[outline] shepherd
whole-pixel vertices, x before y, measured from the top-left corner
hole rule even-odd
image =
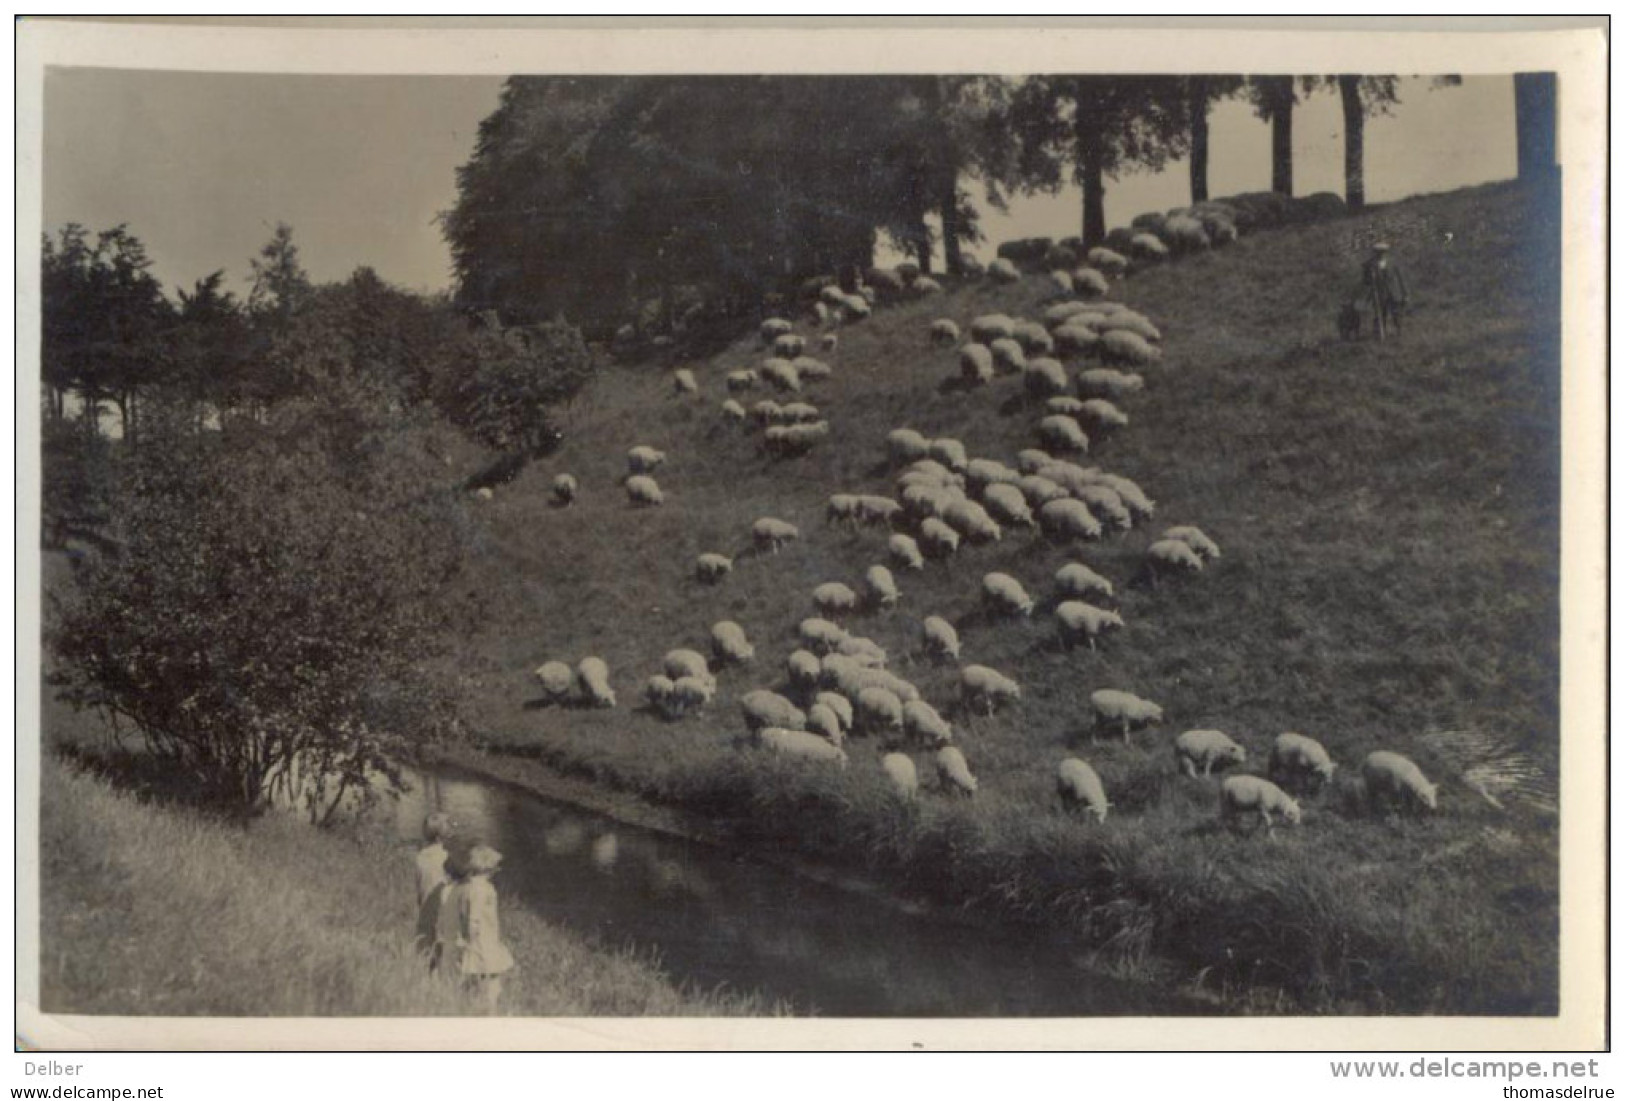
[[[1364,287],[1372,309],[1375,334],[1378,340],[1385,340],[1390,330],[1396,335],[1400,334],[1401,317],[1408,301],[1408,289],[1403,274],[1397,265],[1389,259],[1390,245],[1385,242],[1378,242],[1373,245],[1371,254],[1363,265],[1362,271]]]

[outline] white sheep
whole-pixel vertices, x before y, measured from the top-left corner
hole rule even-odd
[[[857,519],[858,498],[855,494],[839,493],[830,496],[827,500],[825,510],[825,519],[827,524],[855,524]]]
[[[780,407],[779,416],[782,423],[789,424],[809,424],[819,421],[821,417],[819,410],[810,404],[803,402],[791,402]]]
[[[1038,431],[1041,442],[1052,451],[1086,453],[1089,448],[1089,439],[1076,419],[1069,416],[1053,414],[1044,417],[1039,421]]]
[[[833,665],[836,688],[850,699],[857,700],[866,688],[877,688],[889,693],[902,703],[920,699],[921,695],[917,687],[904,679],[883,669],[867,668],[847,660],[845,664]],[[835,655],[831,655],[837,661],[843,660]],[[832,660],[827,657],[826,664]]]
[[[1139,373],[1123,372],[1110,368],[1092,368],[1081,371],[1076,377],[1077,392],[1085,396],[1096,396],[1119,399],[1126,395],[1141,392],[1144,387],[1144,378]]]
[[[1063,365],[1057,360],[1047,357],[1037,357],[1025,365],[1022,377],[1024,387],[1028,395],[1036,399],[1064,394],[1069,389],[1069,382]]]
[[[753,388],[757,385],[759,378],[757,371],[747,368],[731,371],[725,377],[725,386],[731,392],[739,392]]]
[[[799,538],[799,530],[793,525],[775,518],[768,517],[756,520],[752,526],[752,537],[754,546],[760,551],[765,550],[776,554],[785,543]]]
[[[912,759],[903,753],[891,752],[882,757],[881,766],[896,796],[905,801],[910,801],[916,798],[918,793],[918,779],[916,767]]]
[[[839,285],[831,281],[818,289],[819,300],[828,305],[839,307],[845,302],[846,294]]]
[[[1273,830],[1274,821],[1271,815],[1278,814],[1288,823],[1295,825],[1301,821],[1300,806],[1278,786],[1261,777],[1243,774],[1226,777],[1220,787],[1220,815],[1223,822],[1233,824],[1239,815],[1256,814],[1268,830]]]
[[[928,446],[928,456],[933,461],[955,473],[963,473],[967,467],[969,460],[967,451],[963,443],[952,437],[940,437],[931,440]]]
[[[1071,318],[1094,311],[1092,304],[1074,300],[1055,303],[1045,308],[1042,316],[1044,325],[1052,329],[1065,325]]]
[[[659,506],[664,503],[663,493],[656,481],[647,475],[633,475],[626,480],[625,489],[632,505],[640,507]]]
[[[1093,480],[1114,490],[1137,519],[1150,519],[1155,513],[1155,502],[1151,500],[1135,482],[1123,476],[1105,473],[1099,473],[1093,476]]]
[[[960,641],[956,631],[950,622],[938,616],[929,616],[922,622],[922,632],[926,650],[934,657],[958,660],[961,652]]]
[[[1205,561],[1221,557],[1220,547],[1196,526],[1182,525],[1166,529],[1163,533],[1162,538],[1186,543],[1195,553]]]
[[[662,674],[657,674],[650,677],[645,685],[644,697],[648,704],[668,720],[678,717],[679,713],[674,699],[675,683],[672,679]]]
[[[731,399],[726,399],[720,407],[724,419],[734,423],[743,424],[747,418],[747,411],[738,401]]]
[[[1052,281],[1056,290],[1063,294],[1070,294],[1074,292],[1074,282],[1072,274],[1065,270],[1054,270],[1049,273],[1049,277]]]
[[[1104,273],[1114,276],[1121,276],[1127,272],[1129,264],[1128,259],[1119,253],[1104,247],[1098,246],[1089,250],[1086,257],[1089,264]]]
[[[1110,401],[1096,398],[1083,401],[1081,411],[1083,418],[1092,423],[1094,427],[1102,429],[1127,427],[1129,420],[1127,415]]]
[[[1023,475],[1017,482],[1016,487],[1031,508],[1039,508],[1051,501],[1068,498],[1070,494],[1066,488],[1047,477],[1037,474]]]
[[[876,564],[869,567],[865,572],[864,581],[865,594],[871,604],[887,609],[895,607],[900,599],[900,594],[891,571],[884,566]]]
[[[1104,337],[1106,333],[1113,331],[1124,331],[1134,334],[1149,344],[1155,345],[1161,342],[1162,334],[1154,324],[1141,313],[1128,309],[1104,314],[1092,324]]]
[[[1097,517],[1102,518],[1118,529],[1127,530],[1132,527],[1133,515],[1117,491],[1104,484],[1085,484],[1077,487],[1077,498],[1084,502]]]
[[[940,519],[952,502],[961,496],[957,491],[936,485],[920,484],[909,484],[902,491],[902,503],[907,513],[918,520],[934,517]]]
[[[1017,526],[1032,526],[1035,522],[1033,514],[1021,490],[1015,485],[999,483],[988,486],[983,495],[984,506],[996,522]]]
[[[845,295],[841,304],[843,316],[846,320],[855,322],[863,320],[871,316],[872,307],[868,299],[861,294]]]
[[[761,365],[759,372],[761,377],[765,379],[779,391],[798,393],[801,389],[800,375],[792,363],[785,358],[770,358]]]
[[[1214,768],[1232,764],[1243,764],[1247,758],[1246,750],[1222,731],[1209,729],[1185,730],[1175,739],[1174,750],[1180,770],[1193,779],[1199,766],[1203,777],[1210,776]]]
[[[1162,708],[1156,704],[1125,691],[1103,688],[1092,693],[1090,699],[1095,716],[1095,728],[1116,726],[1120,729],[1125,743],[1129,741],[1131,730],[1135,728],[1161,722],[1163,718]]]
[[[567,472],[556,475],[552,483],[552,492],[554,504],[559,507],[567,507],[575,501],[578,493],[578,483],[576,478]]]
[[[1017,459],[1017,468],[1021,474],[1028,475],[1035,474],[1043,467],[1052,463],[1054,459],[1048,452],[1034,448],[1027,448],[1018,452]]]
[[[1178,540],[1165,539],[1154,542],[1147,548],[1147,563],[1153,586],[1161,575],[1172,573],[1196,573],[1203,569],[1202,559],[1188,544]]]
[[[976,317],[971,322],[970,333],[973,340],[987,345],[997,339],[1014,337],[1015,321],[1005,314],[989,314]]]
[[[1045,327],[1040,323],[1029,320],[1019,320],[1014,327],[1014,338],[1025,352],[1031,355],[1048,356],[1054,351],[1054,341]]]
[[[957,746],[946,746],[936,751],[935,760],[940,783],[945,791],[957,793],[967,796],[974,796],[978,789],[978,781],[971,772],[962,751]]]
[[[1097,639],[1109,630],[1121,630],[1125,624],[1118,613],[1097,607],[1081,601],[1064,601],[1056,607],[1055,612],[1062,641],[1069,648],[1080,640],[1086,641],[1090,650],[1096,650]]]
[[[807,726],[809,731],[821,735],[836,746],[843,746],[845,741],[845,729],[842,725],[838,715],[826,705],[821,703],[815,703],[807,709]]]
[[[732,559],[717,553],[708,552],[700,554],[696,560],[696,577],[703,583],[716,584],[726,577],[734,567]]]
[[[667,460],[664,452],[646,445],[637,445],[627,451],[628,471],[632,474],[650,474]]]
[[[1277,736],[1272,745],[1269,761],[1269,776],[1278,783],[1290,783],[1295,786],[1302,785],[1314,791],[1330,782],[1337,767],[1323,745],[1317,740],[1295,732],[1286,732]]]
[[[1209,249],[1212,243],[1202,223],[1195,218],[1183,214],[1169,217],[1164,224],[1163,235],[1165,240],[1173,249],[1183,252],[1199,251]]]
[[[888,456],[893,463],[903,464],[926,458],[929,452],[930,440],[919,432],[910,428],[898,428],[889,432],[886,438]]]
[[[839,721],[843,731],[850,731],[854,725],[855,717],[851,702],[845,697],[835,692],[819,691],[815,698],[815,705],[824,707],[834,714]]]
[[[887,653],[879,644],[864,636],[847,634],[836,644],[835,653],[867,668],[884,668],[887,662]]]
[[[781,336],[792,332],[793,328],[792,322],[786,319],[774,317],[764,320],[758,328],[763,345],[771,345]]]
[[[1101,334],[1098,343],[1102,357],[1108,362],[1125,364],[1133,366],[1144,366],[1160,362],[1162,351],[1137,334],[1123,329],[1112,329]]]
[[[1065,541],[1080,539],[1093,540],[1101,537],[1105,530],[1082,500],[1066,498],[1050,501],[1039,508],[1039,522],[1045,533],[1054,539]]]
[[[929,328],[929,336],[931,344],[939,346],[951,346],[957,344],[960,338],[960,330],[957,324],[949,318],[939,318],[931,322]]]
[[[767,690],[755,690],[745,694],[740,701],[741,710],[748,729],[755,731],[767,727],[778,727],[799,730],[805,729],[806,715],[787,699]]]
[[[931,277],[922,275],[914,280],[909,286],[910,293],[916,297],[927,297],[931,295],[943,293],[944,289],[941,283]]]
[[[964,477],[967,485],[974,492],[980,492],[990,485],[999,484],[1013,485],[1020,477],[1019,472],[995,460],[976,458],[969,461],[964,470]]]
[[[904,569],[921,570],[924,566],[923,554],[915,540],[906,534],[898,533],[888,537],[888,552],[894,562]]]
[[[1077,598],[1101,595],[1109,598],[1114,595],[1114,588],[1110,581],[1084,564],[1077,562],[1070,562],[1060,568],[1055,575],[1055,581],[1061,596],[1069,598]]]
[[[973,543],[998,542],[1002,537],[1002,530],[980,503],[967,499],[957,499],[949,503],[942,518],[963,537]]]
[[[817,586],[812,594],[815,607],[826,616],[855,612],[859,602],[857,594],[851,588],[840,582],[829,582]]]
[[[711,627],[711,640],[713,651],[719,662],[731,664],[747,663],[755,659],[755,649],[749,642],[742,626],[732,621],[720,621]]]
[[[674,679],[690,676],[713,681],[707,660],[699,652],[689,649],[675,649],[667,652],[663,660],[663,670],[666,675]]]
[[[817,735],[804,730],[767,726],[758,731],[757,738],[761,745],[781,755],[794,759],[836,764],[844,769],[849,761],[845,750]]]
[[[952,727],[931,705],[923,700],[916,700],[903,703],[902,720],[905,735],[928,745],[938,746],[950,743],[953,739]]]
[[[980,703],[990,715],[998,704],[1020,700],[1021,692],[1017,682],[988,667],[980,665],[969,665],[962,668],[960,679],[961,696],[967,707],[972,709]]]
[[[1094,815],[1097,821],[1103,823],[1112,804],[1107,799],[1101,779],[1090,764],[1078,758],[1067,758],[1061,762],[1057,770],[1057,789],[1063,804],[1068,809],[1081,808]]]
[[[711,702],[715,692],[715,683],[713,679],[690,676],[685,676],[674,680],[670,699],[677,714],[687,714],[700,710]]]
[[[781,407],[777,402],[770,400],[763,400],[755,403],[752,407],[750,412],[752,420],[759,425],[764,425],[776,423],[780,417]]]
[[[1130,249],[1137,258],[1153,261],[1168,258],[1169,252],[1167,247],[1156,235],[1149,233],[1135,233],[1130,240]]]
[[[792,457],[805,454],[829,436],[829,425],[826,420],[812,423],[770,426],[764,433],[764,448],[766,452],[777,457]]]
[[[1052,334],[1056,351],[1061,354],[1076,355],[1088,354],[1100,345],[1101,335],[1093,328],[1080,320],[1073,320],[1054,330]]]
[[[860,725],[866,730],[876,732],[884,729],[897,730],[902,728],[904,703],[894,693],[883,687],[871,685],[861,688],[856,703]]]
[[[575,687],[575,672],[567,663],[556,661],[550,661],[538,667],[533,674],[550,700],[554,702],[562,702],[570,696]]]
[[[960,542],[960,535],[944,521],[935,517],[929,517],[921,522],[919,535],[923,551],[935,557],[947,557],[957,552]]]
[[[985,575],[982,582],[983,604],[996,614],[1031,616],[1034,606],[1034,602],[1016,578],[1001,572],[992,572]]]
[[[1085,403],[1077,398],[1069,396],[1056,396],[1048,399],[1045,403],[1045,412],[1049,414],[1057,414],[1070,416],[1077,418],[1085,412]]]
[[[1109,293],[1109,283],[1105,273],[1087,266],[1075,270],[1072,274],[1072,280],[1075,291],[1080,295],[1100,297]]]
[[[791,685],[803,691],[814,691],[822,676],[822,666],[818,657],[807,650],[796,650],[790,654],[786,660],[786,671]]]
[[[825,619],[814,617],[802,620],[798,627],[798,636],[801,642],[810,649],[824,653],[834,652],[849,637],[847,632],[837,624]]]
[[[902,504],[881,495],[858,495],[854,510],[856,519],[861,523],[871,526],[888,526],[901,516],[903,511]]]
[[[796,371],[798,379],[803,382],[812,381],[823,381],[833,376],[833,369],[827,362],[813,357],[802,355],[791,360],[792,368]],[[826,350],[832,350],[835,344],[826,342],[836,340],[836,334],[825,334],[820,345]]]
[[[597,657],[589,656],[578,662],[577,675],[583,701],[593,706],[603,708],[612,708],[616,706],[616,696],[609,682],[609,668],[606,662]]]
[[[962,479],[942,463],[930,458],[923,458],[913,461],[902,473],[901,478],[925,478],[936,484],[947,486],[957,486],[962,484]]]
[[[996,374],[1008,375],[1021,373],[1027,367],[1027,360],[1022,345],[1014,338],[1000,338],[992,341],[990,347]]]
[[[775,357],[792,360],[804,354],[806,345],[804,337],[791,333],[787,333],[779,336],[775,339],[772,348]]]
[[[1379,750],[1368,755],[1361,766],[1367,800],[1374,806],[1380,801],[1396,801],[1403,805],[1423,807],[1431,811],[1437,810],[1437,785],[1429,781],[1418,766],[1408,758],[1395,752]]]
[[[1000,257],[991,262],[987,267],[987,275],[996,282],[1009,284],[1019,282],[1022,277],[1020,270],[1007,258]]]
[[[696,394],[699,390],[699,385],[691,369],[681,368],[673,372],[673,380],[674,392],[679,395]]]

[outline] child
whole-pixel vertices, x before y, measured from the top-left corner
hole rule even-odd
[[[445,843],[453,830],[450,816],[442,812],[433,812],[426,817],[422,830],[428,843],[415,857],[418,912],[416,931],[416,945],[420,951],[430,956],[431,971],[435,967],[436,926],[442,894],[447,878],[446,867],[448,851]]]
[[[473,992],[486,1012],[495,1012],[500,997],[503,976],[515,966],[513,957],[501,940],[496,891],[489,878],[500,866],[501,854],[488,846],[478,845],[447,863],[453,879],[442,900],[438,928],[448,968],[453,974],[461,975],[465,986]]]

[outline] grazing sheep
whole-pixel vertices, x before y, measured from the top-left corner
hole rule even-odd
[[[731,371],[725,377],[726,388],[731,392],[738,392],[754,388],[760,379],[757,371],[748,368]]]
[[[839,343],[839,335],[831,332],[820,335],[818,343],[819,349],[826,354],[832,353],[836,351]]]
[[[841,287],[835,283],[831,277],[826,276],[819,279],[828,281],[816,290],[820,301],[832,306],[841,306],[845,301],[847,296]]]
[[[940,462],[930,458],[924,458],[912,462],[903,472],[902,477],[906,478],[917,476],[930,480],[935,484],[947,486],[961,486],[964,480]]]
[[[1056,329],[1053,334],[1054,343],[1058,353],[1077,356],[1088,354],[1100,345],[1100,335],[1095,329],[1080,321],[1072,321]]]
[[[785,543],[799,538],[799,530],[793,525],[775,518],[760,518],[752,524],[752,541],[758,551],[766,550],[776,554]]]
[[[1288,732],[1278,735],[1272,746],[1269,761],[1269,774],[1272,780],[1313,791],[1330,782],[1337,767],[1320,741],[1298,733]]]
[[[792,360],[804,354],[806,346],[805,339],[797,334],[787,333],[777,337],[772,345],[774,357]]]
[[[889,526],[903,513],[902,505],[892,499],[876,495],[858,495],[855,507],[855,516],[858,521],[869,526]]]
[[[1074,300],[1055,303],[1045,308],[1042,316],[1044,325],[1052,329],[1061,327],[1074,317],[1085,314],[1097,312],[1094,304]]]
[[[1084,484],[1077,487],[1077,498],[1084,502],[1097,517],[1103,518],[1115,528],[1126,530],[1132,527],[1133,519],[1132,513],[1115,490],[1104,484]]]
[[[936,485],[910,484],[903,491],[903,503],[906,513],[919,520],[933,517],[939,518],[943,515],[950,504],[960,496],[958,492]]]
[[[912,683],[883,669],[869,668],[851,664],[837,668],[837,688],[855,699],[862,693],[863,689],[871,687],[883,689],[904,703],[920,699],[922,694]]]
[[[1180,252],[1192,252],[1210,249],[1212,243],[1202,223],[1194,218],[1184,214],[1169,217],[1164,225],[1163,236],[1168,245],[1173,249]]]
[[[1092,268],[1082,267],[1071,273],[1074,291],[1081,296],[1090,297],[1104,297],[1109,291],[1109,283],[1105,274]]]
[[[716,553],[703,553],[696,559],[696,576],[702,583],[717,584],[731,572],[733,564],[732,559]]]
[[[825,519],[827,524],[844,523],[855,524],[857,519],[858,499],[857,495],[841,493],[831,495],[826,502]]]
[[[961,257],[961,274],[968,279],[980,279],[986,274],[986,268],[982,261],[976,256],[967,254]]]
[[[1020,476],[1018,472],[995,460],[977,458],[969,461],[964,470],[965,483],[974,492],[980,492],[988,486],[995,484],[1014,484]]]
[[[1113,276],[1121,276],[1127,272],[1129,264],[1128,259],[1120,254],[1108,248],[1102,247],[1096,247],[1089,250],[1085,258],[1091,266],[1106,274]]]
[[[720,621],[711,627],[711,639],[713,651],[719,662],[729,664],[747,663],[755,659],[755,649],[748,641],[744,629],[738,623],[731,621]]]
[[[1229,764],[1243,764],[1246,760],[1246,750],[1222,731],[1206,729],[1184,731],[1175,739],[1174,748],[1179,768],[1185,775],[1194,778],[1200,765],[1203,778],[1210,776],[1214,767],[1223,767]]]
[[[1119,399],[1126,395],[1143,391],[1144,377],[1136,373],[1127,373],[1108,368],[1092,368],[1079,372],[1076,378],[1076,386],[1079,394],[1086,396],[1101,396],[1106,398]]]
[[[640,507],[659,506],[664,503],[663,494],[657,482],[647,475],[633,475],[626,480],[625,487],[629,499],[632,505]]]
[[[1072,562],[1061,567],[1055,574],[1055,582],[1062,597],[1083,597],[1101,595],[1111,598],[1114,594],[1113,585],[1109,580],[1082,563]]]
[[[870,301],[862,294],[847,295],[842,299],[841,306],[843,319],[852,322],[864,320],[871,316],[872,308]]]
[[[843,731],[849,731],[854,727],[855,716],[850,701],[845,697],[835,692],[819,691],[815,699],[815,705],[825,708],[834,714],[839,721]]]
[[[920,540],[923,550],[934,557],[946,557],[956,553],[959,547],[960,535],[941,519],[930,517],[922,521],[920,527]]]
[[[945,746],[937,751],[935,761],[940,782],[944,790],[969,796],[974,796],[978,788],[978,781],[971,772],[961,750],[955,746]]]
[[[764,345],[772,345],[779,337],[791,333],[793,329],[793,325],[791,321],[781,318],[770,318],[763,321],[759,328],[761,340]]]
[[[1040,508],[1048,502],[1069,497],[1069,490],[1043,475],[1034,474],[1021,477],[1015,486],[1031,508]]]
[[[751,411],[751,417],[759,426],[777,422],[781,415],[781,407],[777,402],[770,400],[762,400],[753,405]]]
[[[1099,335],[1099,346],[1102,356],[1107,362],[1138,366],[1143,366],[1158,363],[1162,356],[1161,349],[1155,347],[1138,334],[1124,329],[1111,329]]]
[[[967,467],[969,460],[965,446],[959,440],[948,437],[940,437],[931,440],[928,446],[928,458],[955,473],[963,473]]]
[[[984,575],[982,586],[983,604],[996,614],[1030,616],[1035,605],[1032,599],[1016,579],[1005,573],[993,572]]]
[[[803,402],[791,402],[780,407],[779,418],[782,423],[791,425],[798,424],[811,424],[822,419],[818,409],[810,404]]]
[[[822,672],[822,665],[818,657],[806,650],[796,650],[789,655],[786,661],[786,670],[790,683],[797,689],[807,692],[815,690],[821,678]]]
[[[1002,538],[1002,530],[981,505],[968,499],[956,499],[950,503],[944,513],[944,520],[964,537],[973,543],[997,542]],[[922,536],[925,529],[922,523]]]
[[[1195,526],[1183,525],[1169,528],[1163,532],[1163,539],[1179,541],[1185,543],[1204,561],[1221,557],[1220,548],[1208,536]]]
[[[802,355],[793,359],[791,364],[801,382],[822,381],[832,377],[833,371],[829,364],[822,360],[808,356]],[[835,334],[825,334],[825,338],[831,340],[835,339]],[[833,349],[834,344],[827,344],[826,350]]]
[[[1126,427],[1129,422],[1127,415],[1109,401],[1104,399],[1089,399],[1081,403],[1081,413],[1096,429],[1119,428]]]
[[[1287,823],[1295,825],[1301,821],[1301,811],[1298,804],[1276,785],[1261,777],[1250,775],[1234,775],[1225,778],[1220,787],[1220,816],[1222,822],[1233,825],[1238,816],[1255,813],[1268,830],[1273,830],[1273,814],[1279,814]]]
[[[1094,711],[1096,728],[1116,726],[1121,730],[1124,742],[1128,743],[1131,729],[1163,721],[1163,712],[1160,706],[1127,692],[1113,689],[1102,689],[1091,693],[1090,700]]]
[[[993,358],[995,373],[1004,375],[1019,374],[1027,367],[1026,355],[1021,344],[1013,338],[1000,338],[992,341],[990,347]]]
[[[612,708],[616,706],[616,696],[609,683],[609,667],[602,659],[590,656],[582,659],[577,665],[577,677],[583,701],[592,706],[603,708]]]
[[[1061,762],[1057,770],[1057,789],[1063,804],[1068,809],[1081,808],[1094,815],[1097,821],[1103,823],[1112,804],[1108,801],[1100,778],[1091,765],[1079,758],[1067,758]]]
[[[886,651],[871,639],[862,636],[849,634],[837,644],[836,653],[844,657],[851,659],[861,666],[871,668],[884,668],[887,661]]]
[[[938,346],[951,346],[957,344],[960,338],[960,331],[958,325],[950,319],[940,318],[930,322],[929,335],[931,344]]]
[[[1047,398],[1063,394],[1068,390],[1069,384],[1064,366],[1058,361],[1048,357],[1038,357],[1027,363],[1023,372],[1023,383],[1026,393],[1031,397],[1037,399]]]
[[[850,613],[856,610],[859,602],[857,594],[849,587],[839,582],[829,582],[817,586],[813,591],[813,601],[818,610],[825,615],[832,615]]]
[[[787,699],[775,693],[764,690],[753,690],[741,698],[740,703],[742,713],[748,729],[755,731],[765,727],[779,727],[798,730],[805,729],[806,715]]]
[[[1064,270],[1054,270],[1049,273],[1049,277],[1052,281],[1056,290],[1062,294],[1071,294],[1074,290],[1074,282],[1071,272]]]
[[[950,743],[953,739],[952,727],[930,704],[922,700],[914,700],[903,704],[903,729],[906,736],[931,746],[938,746]]]
[[[1095,650],[1097,639],[1109,630],[1121,630],[1125,624],[1118,613],[1097,607],[1081,601],[1063,601],[1055,610],[1061,638],[1067,648],[1073,647],[1079,639],[1086,641],[1090,650]]]
[[[1051,451],[1087,453],[1089,446],[1088,437],[1075,419],[1064,415],[1047,415],[1039,421],[1038,431],[1041,442]]]
[[[888,456],[893,463],[904,464],[925,458],[929,455],[930,440],[918,431],[908,428],[898,428],[889,432],[886,439]]]
[[[1361,766],[1367,800],[1374,808],[1379,801],[1396,802],[1403,806],[1437,810],[1437,785],[1429,781],[1417,765],[1405,756],[1391,751],[1378,750],[1368,755]]]
[[[923,555],[914,539],[906,534],[896,533],[888,538],[888,552],[894,562],[904,569],[919,570],[923,569],[924,563]]]
[[[1144,520],[1152,518],[1155,511],[1155,503],[1130,479],[1114,474],[1096,473],[1092,480],[1098,484],[1107,486],[1117,493],[1124,504],[1129,509],[1136,519]]]
[[[1101,538],[1104,529],[1082,500],[1066,498],[1050,501],[1039,508],[1039,522],[1045,533],[1053,539],[1064,541],[1080,539],[1092,540]]]
[[[843,746],[845,741],[845,729],[836,713],[824,704],[815,703],[807,709],[807,723],[809,731],[821,735],[836,746]]]
[[[955,629],[947,620],[937,616],[929,616],[922,622],[922,632],[926,649],[933,657],[940,658],[944,657],[957,661],[960,656],[960,641]]]
[[[1135,233],[1129,242],[1131,250],[1137,258],[1150,261],[1165,259],[1169,256],[1169,249],[1158,237],[1151,233]]]
[[[1070,396],[1056,396],[1048,399],[1045,403],[1045,413],[1050,414],[1066,415],[1077,418],[1085,412],[1085,402]]]
[[[699,385],[691,369],[681,368],[673,372],[673,380],[674,392],[679,395],[695,394],[699,392]]]
[[[770,358],[762,363],[759,374],[781,392],[801,392],[800,374],[789,360],[782,358]]]
[[[1161,575],[1173,573],[1196,573],[1203,569],[1202,558],[1187,544],[1178,540],[1165,539],[1152,543],[1147,549],[1147,563],[1154,586]]]
[[[803,455],[829,436],[829,425],[827,421],[818,421],[814,423],[770,426],[764,433],[764,448],[768,454],[782,458]]]
[[[799,729],[765,726],[757,732],[759,744],[779,754],[793,759],[835,764],[842,768],[846,767],[848,759],[844,749],[831,743],[818,735]]]
[[[881,766],[895,794],[904,801],[912,801],[918,796],[918,779],[916,766],[911,758],[902,753],[893,752],[885,755],[881,761]]]
[[[1017,468],[1021,474],[1030,475],[1038,472],[1043,467],[1055,461],[1048,452],[1034,448],[1029,448],[1018,451],[1017,460]]]
[[[798,627],[798,637],[803,644],[809,648],[824,653],[834,652],[848,637],[848,633],[838,625],[826,619],[813,617],[802,620]]]
[[[704,656],[691,649],[674,649],[666,654],[663,660],[663,670],[665,674],[675,680],[682,677],[691,676],[714,681],[710,673],[708,664]]]
[[[860,726],[871,732],[877,732],[883,729],[900,730],[903,724],[903,703],[897,695],[885,688],[872,685],[861,689],[856,702]]]
[[[871,604],[887,609],[894,608],[900,599],[900,594],[891,571],[882,565],[872,565],[866,571],[864,577],[865,594]]]
[[[669,720],[677,718],[679,713],[675,700],[675,682],[670,678],[660,673],[650,677],[645,685],[644,697],[648,704]]]
[[[1020,320],[1015,325],[1014,338],[1026,353],[1034,355],[1050,355],[1054,349],[1054,342],[1048,331],[1043,325],[1031,320]]]
[[[715,693],[715,681],[709,677],[705,678],[686,676],[674,680],[670,699],[676,714],[685,715],[702,709],[710,703]]]
[[[1018,282],[1023,278],[1020,270],[1008,259],[1001,257],[991,262],[987,268],[987,275],[996,282],[1010,284]]]
[[[1159,344],[1162,339],[1162,334],[1152,322],[1143,315],[1133,310],[1124,309],[1102,315],[1098,321],[1093,323],[1093,327],[1099,330],[1103,338],[1108,332],[1117,331],[1127,332],[1139,337],[1148,344]]]
[[[721,411],[725,420],[741,424],[747,420],[747,411],[737,400],[729,399],[722,402]]]
[[[976,704],[982,704],[989,715],[1000,704],[1021,699],[1020,687],[1015,681],[986,666],[968,665],[961,670],[960,684],[962,700],[968,708],[974,709]]]
[[[554,702],[562,702],[570,696],[575,687],[575,672],[565,662],[551,661],[540,666],[534,672],[534,676],[549,699]]]
[[[650,474],[666,461],[666,456],[664,452],[646,445],[637,445],[627,451],[628,469],[630,474]]]
[[[1007,315],[1001,314],[980,315],[973,319],[970,326],[971,339],[984,344],[991,344],[994,340],[1014,337],[1015,321]]]
[[[994,520],[1005,524],[1030,527],[1036,523],[1033,514],[1021,490],[1013,485],[999,483],[988,486],[983,496],[985,507]]]
[[[921,298],[945,292],[942,284],[928,276],[921,276],[909,283],[909,291],[915,297]]]

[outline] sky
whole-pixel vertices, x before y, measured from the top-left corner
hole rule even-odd
[[[372,266],[384,279],[414,290],[440,290],[451,285],[450,257],[435,218],[456,201],[455,172],[471,155],[479,123],[498,105],[502,82],[498,77],[283,75],[51,68],[45,78],[43,213],[47,231],[71,221],[99,230],[124,222],[146,245],[158,278],[172,291],[222,268],[239,294],[246,289],[250,260],[281,220],[291,225],[306,269],[319,281],[343,279],[360,265]],[[1405,79],[1394,115],[1372,119],[1366,129],[1368,198],[1378,202],[1515,176],[1512,80],[1508,77],[1469,77],[1461,87],[1432,89],[1428,79]],[[1269,130],[1243,102],[1218,104],[1211,117],[1210,190],[1214,196],[1269,188]],[[1338,95],[1324,92],[1299,106],[1295,123],[1296,192],[1342,191],[1342,123]],[[986,259],[999,241],[1023,236],[1070,236],[1081,231],[1081,196],[1070,186],[1058,194],[1017,198],[1008,214],[990,211],[983,224],[989,241],[977,249]],[[1179,160],[1157,175],[1128,175],[1107,185],[1107,225],[1123,224],[1142,211],[1168,209],[1189,202],[1187,167]]]

